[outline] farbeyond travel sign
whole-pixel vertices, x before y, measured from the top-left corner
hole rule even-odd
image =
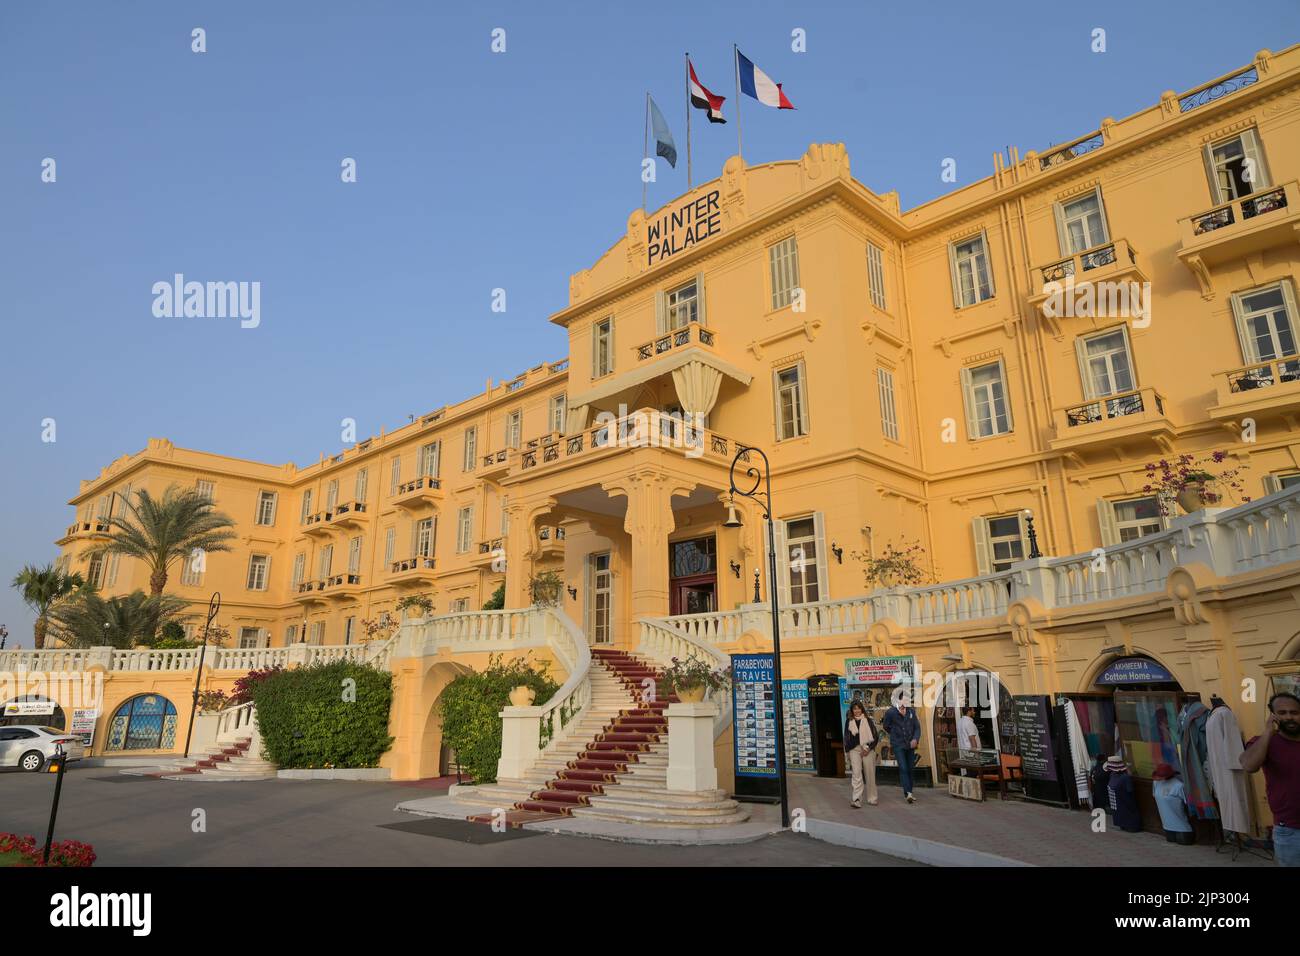
[[[649,223],[647,229],[647,265],[651,266],[668,258],[721,231],[719,199],[720,191],[715,189],[702,197],[684,204]]]

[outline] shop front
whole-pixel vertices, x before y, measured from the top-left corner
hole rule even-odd
[[[979,777],[984,784],[997,786],[1001,789],[1018,787],[1021,776],[1021,762],[1013,697],[995,673],[981,669],[955,671],[946,675],[933,713],[933,732],[937,773],[940,781],[954,775]]]
[[[884,717],[897,696],[906,695],[916,707],[922,727],[928,725],[923,704],[920,684],[917,678],[916,659],[910,656],[899,657],[857,658],[845,660],[845,677],[841,678],[839,725],[842,731],[852,700],[861,700],[882,735],[877,762],[877,779],[886,782],[898,782],[898,760],[884,730]],[[933,739],[928,743],[923,740],[917,754],[917,765],[913,770],[914,781],[919,785],[934,786]]]

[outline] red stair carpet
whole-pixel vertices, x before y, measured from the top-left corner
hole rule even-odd
[[[658,695],[659,673],[637,658],[623,651],[593,647],[592,654],[596,661],[611,671],[639,703],[637,707],[623,710],[542,789],[532,793],[529,799],[516,803],[515,810],[506,815],[506,822],[514,828],[528,822],[572,815],[572,808],[589,805],[589,796],[604,794],[608,786],[617,785],[616,773],[623,772],[667,732],[668,724],[663,711],[678,698]],[[648,702],[642,699],[645,679],[655,681],[656,699]],[[479,814],[468,818],[473,822],[493,823],[491,814]]]

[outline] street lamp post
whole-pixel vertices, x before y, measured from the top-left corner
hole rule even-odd
[[[196,680],[193,692],[191,714],[187,731],[185,747],[183,756],[186,760],[189,755],[193,727],[196,715],[199,695],[199,689],[210,627],[221,606],[220,592],[214,592],[210,600],[205,625],[204,633],[196,675]]]
[[[771,498],[770,463],[762,450],[755,447],[741,446],[737,450],[730,467],[729,478],[731,496],[739,495],[755,501],[763,508],[762,517],[767,522],[768,544],[768,587],[772,620],[774,699],[776,742],[776,764],[780,798],[782,828],[788,828],[790,824],[784,742],[784,720],[782,690],[779,609],[776,584],[777,578],[777,559]],[[736,485],[736,468],[742,460],[747,463],[744,472],[745,478],[753,481],[746,491]],[[751,453],[756,453],[762,460],[762,471],[748,462]],[[740,523],[733,510],[723,526],[738,527]],[[756,599],[758,597],[756,572]]]

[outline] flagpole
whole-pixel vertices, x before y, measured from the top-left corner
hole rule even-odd
[[[733,61],[735,77],[736,93],[736,118],[738,142],[738,154],[741,158],[743,168],[743,153],[741,119],[741,100],[739,70],[738,51],[737,45],[733,43]]]
[[[691,102],[690,93],[690,75],[689,52],[685,54],[687,68],[685,77],[686,95],[686,126],[688,190],[689,193],[692,188],[691,132],[690,127]]]
[[[644,163],[648,156],[649,113],[650,95],[648,90],[646,94],[645,115],[645,126],[643,138],[643,161],[641,171],[641,177],[643,182],[642,195],[642,202],[643,214],[646,210],[646,184]]]

